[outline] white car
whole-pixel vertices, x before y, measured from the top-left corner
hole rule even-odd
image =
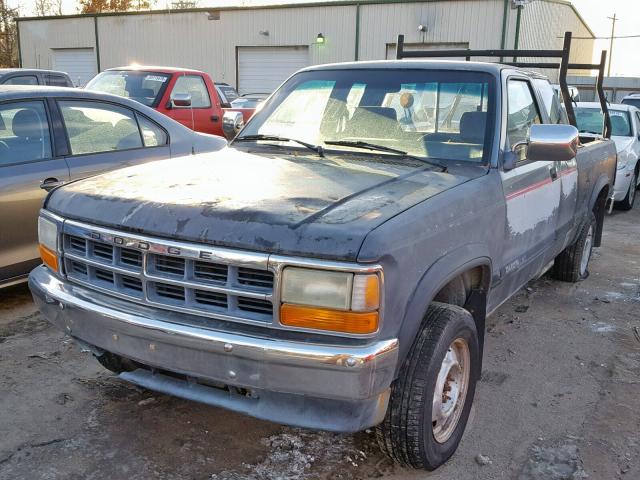
[[[621,103],[623,104],[635,106],[635,107],[640,108],[640,94],[636,93],[632,94],[631,94],[624,97]]]
[[[612,128],[612,138],[615,142],[618,156],[616,178],[614,189],[614,199],[618,207],[625,210],[630,210],[633,206],[640,179],[639,171],[640,167],[640,110],[631,104],[609,104]],[[581,136],[598,136],[602,134],[603,118],[599,103],[593,102],[578,102],[575,111],[577,119],[577,123]]]

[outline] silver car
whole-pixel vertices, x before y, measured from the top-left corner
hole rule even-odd
[[[40,263],[37,242],[37,217],[47,191],[67,182],[91,176],[106,171],[144,162],[216,150],[226,145],[224,138],[194,132],[160,113],[139,103],[115,96],[70,88],[10,86],[1,86],[0,94],[0,288],[25,280],[29,271]]]

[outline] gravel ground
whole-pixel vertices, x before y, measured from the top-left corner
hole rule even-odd
[[[467,431],[458,452],[444,467],[433,473],[411,471],[397,467],[380,454],[369,431],[354,435],[336,435],[288,428],[202,405],[161,395],[126,384],[108,372],[45,321],[35,310],[25,285],[0,291],[0,479],[98,479],[221,479],[362,479],[366,478],[479,480],[484,479],[640,479],[640,207],[628,213],[615,213],[606,219],[604,246],[594,254],[589,278],[577,284],[565,284],[544,277],[530,284],[488,319],[484,369]]]

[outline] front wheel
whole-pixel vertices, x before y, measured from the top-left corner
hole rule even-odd
[[[420,331],[396,381],[393,386],[386,417],[376,429],[377,438],[382,449],[395,461],[409,467],[432,470],[443,464],[456,450],[464,432],[480,372],[479,342],[474,320],[468,311],[458,306],[434,302],[427,311]]]

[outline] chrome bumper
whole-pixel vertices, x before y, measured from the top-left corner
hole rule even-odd
[[[384,340],[363,346],[348,346],[306,343],[229,333],[174,323],[180,315],[133,304],[63,281],[52,275],[46,267],[38,267],[30,274],[29,285],[37,305],[49,321],[80,341],[136,361],[153,368],[178,373],[187,377],[185,381],[143,369],[121,374],[122,378],[155,390],[239,411],[268,420],[305,427],[344,431],[355,431],[379,423],[384,416],[398,357],[398,343],[396,339]],[[250,397],[232,394],[228,391],[198,384],[188,379],[201,379],[249,390]]]

